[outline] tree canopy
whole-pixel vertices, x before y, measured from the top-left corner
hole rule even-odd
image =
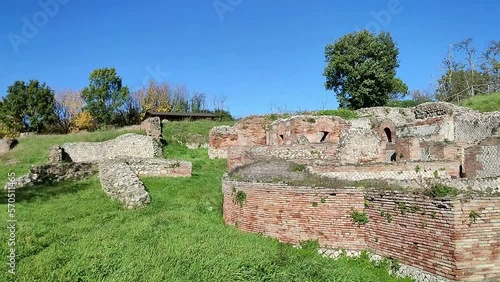
[[[399,67],[398,58],[399,50],[389,33],[383,32],[378,35],[365,30],[353,33],[350,33],[335,41],[334,44],[328,44],[325,48],[325,60],[327,64],[323,74],[326,78],[325,89],[335,91],[339,103],[339,107],[356,109],[365,107],[382,106],[386,104],[390,97],[394,97],[401,93],[403,97],[408,92],[408,88],[404,82],[400,79],[395,77],[397,68]]]
[[[36,80],[30,80],[29,83],[22,81],[17,81],[12,85],[8,87],[7,94],[0,105],[0,118],[2,122],[10,128],[19,132],[35,132],[39,133],[56,121],[55,108],[55,100],[53,90],[44,83],[41,83]]]
[[[86,103],[84,110],[88,111],[92,116],[96,118],[99,124],[111,124],[114,114],[122,107],[129,97],[129,91],[128,87],[122,85],[122,81],[121,77],[117,75],[115,68],[100,68],[102,69],[97,69],[91,72],[89,79],[90,82],[88,87],[85,87],[82,91],[82,97]]]

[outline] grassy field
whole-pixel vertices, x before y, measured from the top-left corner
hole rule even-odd
[[[4,260],[1,264],[0,281],[201,281],[410,281],[389,276],[386,264],[374,265],[365,259],[341,259],[336,261],[319,256],[313,243],[305,244],[302,250],[256,234],[245,233],[224,224],[222,218],[221,177],[225,170],[225,160],[208,160],[206,149],[191,150],[173,141],[182,139],[181,135],[189,136],[188,132],[206,135],[214,123],[204,121],[192,123],[170,123],[165,126],[164,133],[170,143],[163,153],[171,158],[193,161],[193,177],[180,179],[166,178],[144,178],[143,181],[151,194],[152,204],[143,209],[126,210],[105,195],[96,176],[80,182],[67,182],[49,186],[39,186],[16,191],[16,243],[17,263],[15,277],[7,273],[8,239],[8,228],[2,228],[0,234],[0,257]],[[103,132],[90,134],[61,136],[41,136],[22,139],[18,147],[2,159],[2,177],[12,170],[19,174],[27,172],[30,163],[42,163],[46,160],[48,149],[52,144],[60,144],[70,141],[99,141],[115,137],[124,132]],[[7,224],[7,195],[2,192],[0,208],[2,221]],[[18,164],[6,166],[4,161],[19,160]]]
[[[472,97],[464,101],[461,105],[467,107],[477,110],[481,112],[487,112],[500,111],[500,93],[495,93],[491,94],[485,95],[480,95]]]

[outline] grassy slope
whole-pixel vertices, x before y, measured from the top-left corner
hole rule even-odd
[[[485,112],[500,111],[500,93],[493,93],[495,94],[481,95],[475,96],[470,98],[466,100],[462,103],[462,106],[468,107],[481,112]]]
[[[165,152],[165,156],[193,161],[193,177],[180,179],[154,178],[143,179],[152,197],[152,204],[144,209],[124,210],[119,203],[110,200],[101,189],[97,177],[78,182],[69,182],[48,186],[40,186],[17,191],[16,200],[17,234],[17,281],[351,281],[399,281],[387,275],[386,268],[374,266],[363,259],[353,260],[344,259],[336,261],[320,257],[313,248],[300,250],[256,234],[247,234],[224,224],[222,218],[221,176],[225,170],[225,160],[207,160],[207,149],[190,150],[171,141]],[[85,137],[36,137],[23,139],[18,149],[8,156],[24,161],[44,162],[49,145],[78,139],[97,140],[109,139],[116,133],[103,133]],[[0,257],[6,262],[8,229],[2,228],[0,234]],[[0,200],[1,217],[3,222],[7,221],[5,193]],[[13,280],[6,272],[6,263],[2,262],[0,269],[0,281]],[[168,132],[177,131],[181,124],[171,123],[165,127],[165,136],[170,139]],[[205,129],[202,133],[207,134],[212,124],[188,125]],[[22,164],[13,168],[22,171],[26,166]],[[7,169],[3,168],[1,173],[6,175]],[[45,143],[38,142],[43,138]]]

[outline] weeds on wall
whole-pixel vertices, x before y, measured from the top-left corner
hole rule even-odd
[[[365,212],[361,212],[356,210],[352,210],[350,216],[353,222],[358,224],[359,225],[364,225],[368,223],[369,222],[367,214]]]
[[[243,207],[246,201],[246,198],[247,196],[245,192],[240,190],[239,192],[236,188],[236,187],[233,186],[232,193],[234,196],[233,203],[238,204],[239,204],[240,207]]]
[[[468,224],[469,228],[474,222],[475,224],[480,217],[480,215],[477,211],[473,210],[469,212],[468,218],[469,222]]]
[[[430,186],[430,187],[426,192],[427,195],[433,198],[454,197],[458,195],[459,193],[458,189],[454,187],[447,186],[442,184],[435,183]]]

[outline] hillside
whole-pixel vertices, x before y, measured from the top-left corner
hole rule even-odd
[[[41,185],[16,191],[15,205],[17,222],[16,239],[17,264],[16,278],[20,281],[411,281],[390,277],[387,271],[388,261],[384,261],[376,266],[365,258],[333,260],[321,257],[316,250],[317,244],[310,242],[299,249],[259,235],[244,233],[222,223],[222,208],[221,178],[226,168],[226,160],[208,160],[207,149],[189,149],[177,142],[205,141],[211,127],[227,123],[204,121],[190,122],[173,122],[165,124],[163,133],[168,143],[163,154],[169,158],[188,160],[193,163],[193,176],[189,178],[142,178],[153,200],[147,208],[135,210],[124,210],[119,203],[111,201],[101,189],[97,177],[77,182],[66,182],[54,185]],[[27,172],[30,165],[43,163],[47,158],[48,150],[52,145],[78,141],[101,141],[110,139],[126,132],[122,131],[110,131],[60,136],[37,136],[22,138],[15,149],[1,158],[0,173],[5,176],[11,171],[19,175]],[[3,262],[0,281],[8,281],[12,277],[7,275],[7,266]],[[2,241],[7,242],[8,230],[3,228],[0,235]],[[7,197],[3,193],[0,208],[6,210]],[[0,255],[6,260],[9,250],[0,247]]]
[[[477,110],[481,112],[487,112],[500,111],[500,93],[495,93],[491,94],[485,95],[480,95],[469,98],[462,103],[461,105],[467,107]]]

